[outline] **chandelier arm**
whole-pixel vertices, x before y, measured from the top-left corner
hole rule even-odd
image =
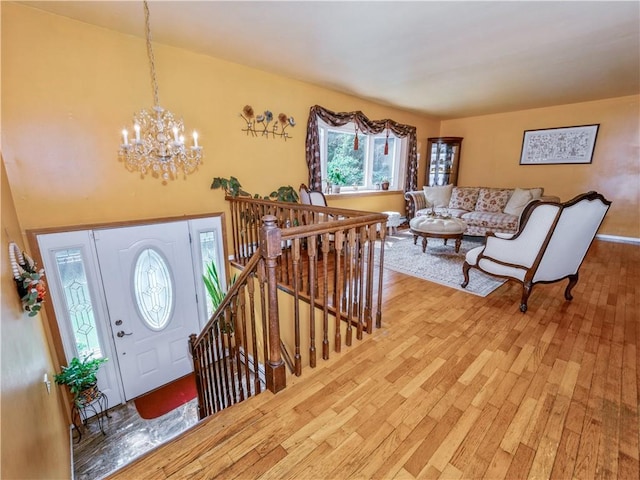
[[[143,2],[144,7],[145,19],[145,32],[147,52],[148,57],[150,65],[150,73],[151,77],[154,101],[154,106],[159,107],[159,100],[158,85],[156,77],[155,66],[155,61],[152,46],[151,40],[150,17],[148,2],[145,0]]]

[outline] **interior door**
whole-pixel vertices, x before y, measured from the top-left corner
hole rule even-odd
[[[109,321],[113,334],[126,399],[129,400],[187,374],[193,370],[191,358],[188,352],[188,338],[190,334],[199,332],[196,290],[187,221],[182,221],[94,231],[95,242],[109,314]]]

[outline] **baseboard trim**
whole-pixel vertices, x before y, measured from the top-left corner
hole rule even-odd
[[[640,238],[628,237],[619,236],[615,235],[597,234],[596,239],[609,242],[620,243],[625,243],[637,245],[640,245]]]

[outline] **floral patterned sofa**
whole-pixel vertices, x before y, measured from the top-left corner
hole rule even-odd
[[[414,217],[428,214],[447,215],[464,220],[467,225],[465,235],[476,236],[484,236],[487,232],[504,233],[516,233],[518,229],[520,216],[526,205],[531,201],[539,199],[550,201],[561,201],[557,196],[543,196],[544,188],[526,188],[466,187],[456,187],[452,185],[445,186],[424,187],[423,190],[406,192],[405,198],[411,202],[411,211]]]

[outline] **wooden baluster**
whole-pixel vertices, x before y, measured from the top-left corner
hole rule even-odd
[[[364,272],[364,268],[366,237],[366,226],[360,227],[360,232],[357,243],[357,250],[358,254],[357,259],[356,279],[355,280],[357,286],[353,300],[355,301],[354,309],[356,309],[357,323],[357,331],[356,338],[361,341],[363,337],[364,324],[363,313],[364,281],[365,277]]]
[[[203,387],[203,408],[202,412],[205,417],[211,414],[212,406],[214,400],[210,378],[210,374],[207,363],[209,346],[208,341],[209,333],[207,333],[200,344],[199,348],[201,371],[201,384]]]
[[[328,310],[329,300],[329,272],[328,274],[330,247],[330,234],[327,233],[323,235],[321,249],[322,247],[323,259],[322,265],[323,271],[323,290],[322,294],[323,308],[323,359],[329,359],[329,347],[328,330],[329,326],[328,322],[329,314]]]
[[[333,304],[335,311],[335,343],[334,348],[337,353],[340,353],[341,349],[341,303],[342,287],[343,283],[342,276],[344,276],[341,271],[342,260],[342,256],[346,256],[346,252],[343,253],[344,241],[344,230],[340,230],[335,233],[334,268],[334,291]]]
[[[260,246],[262,255],[265,260],[269,307],[268,316],[269,329],[268,333],[269,339],[269,357],[265,365],[265,371],[267,383],[267,387],[271,392],[276,393],[286,387],[286,375],[285,366],[280,354],[280,336],[276,273],[276,258],[282,254],[281,239],[281,231],[276,225],[276,218],[272,216],[264,216]]]
[[[381,328],[382,307],[383,285],[383,275],[384,259],[384,255],[386,232],[386,221],[381,225],[380,232],[380,244],[381,242],[379,263],[378,280],[377,305],[376,318],[376,328]]]
[[[293,292],[294,314],[294,323],[295,343],[294,354],[295,376],[301,376],[301,353],[300,346],[301,342],[300,333],[300,319],[299,276],[300,250],[300,243],[299,239],[295,239],[292,246],[293,278]]]
[[[191,354],[194,367],[194,371],[196,387],[198,398],[198,416],[200,420],[204,418],[204,411],[203,406],[204,396],[202,387],[200,359],[201,355],[199,354],[198,347],[195,346],[197,335],[192,333],[189,337],[189,350]]]
[[[218,376],[220,383],[220,390],[222,409],[231,405],[230,390],[229,388],[226,347],[225,343],[226,319],[228,310],[225,310],[217,326],[218,336],[215,338],[218,355],[218,360],[216,363]]]
[[[315,324],[315,309],[316,287],[316,269],[317,263],[316,248],[316,237],[314,236],[312,241],[308,243],[308,263],[309,267],[308,272],[310,296],[309,313],[309,331],[310,337],[309,356],[310,367],[315,369],[316,365]]]
[[[244,303],[244,285],[242,285],[237,296],[232,305],[232,314],[237,327],[234,332],[230,332],[230,342],[232,339],[234,343],[233,350],[237,368],[235,376],[237,378],[239,401],[243,401],[245,397],[244,389],[242,381],[242,364],[241,353],[246,344],[246,335],[244,332],[243,320],[239,311],[242,307]]]
[[[261,392],[261,388],[259,376],[259,370],[258,366],[259,360],[257,341],[256,321],[256,317],[255,313],[256,309],[255,304],[255,274],[249,278],[247,283],[249,298],[249,309],[251,329],[252,354],[253,356],[253,394],[256,395]],[[249,363],[247,358],[247,364]]]
[[[350,228],[348,235],[348,243],[347,268],[345,277],[347,278],[346,284],[348,288],[349,295],[345,296],[345,304],[347,307],[347,320],[346,343],[347,347],[352,345],[352,337],[353,303],[352,299],[354,296],[354,275],[355,257],[357,253],[356,236],[355,228]]]
[[[237,398],[234,361],[237,353],[232,341],[233,339],[233,332],[236,327],[236,321],[232,305],[232,307],[225,312],[227,320],[222,338],[226,353],[224,365],[225,371],[225,381],[231,402],[229,405],[237,404]],[[236,302],[235,297],[232,301],[233,306]]]
[[[218,340],[217,325],[216,326],[213,334],[209,333],[208,332],[206,348],[207,348],[208,362],[207,368],[209,372],[209,383],[210,395],[212,402],[211,408],[214,413],[224,408],[223,403],[220,375],[216,368],[216,360],[217,356],[216,352]]]
[[[239,261],[240,256],[240,252],[239,233],[240,232],[239,225],[237,207],[237,202],[234,200],[229,200],[231,204],[231,217],[233,245],[233,253],[235,261]]]
[[[366,326],[366,332],[370,335],[372,332],[372,322],[371,305],[373,294],[373,277],[375,253],[375,248],[376,230],[375,225],[369,225],[367,229],[367,256],[366,293],[364,311],[364,315]]]

